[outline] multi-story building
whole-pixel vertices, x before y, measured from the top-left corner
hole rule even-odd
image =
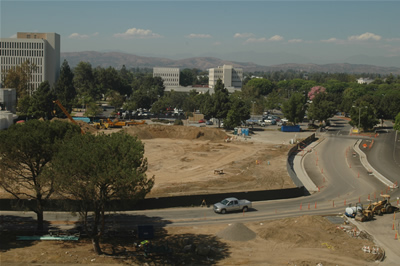
[[[222,67],[218,65],[218,68],[213,68],[209,69],[209,88],[214,88],[219,78],[223,82],[226,88],[231,89],[239,89],[242,87],[243,75],[243,70],[240,68],[235,68],[234,69],[232,65],[223,65]]]
[[[31,74],[30,89],[29,94],[36,90],[41,83],[47,80],[51,86],[54,85],[58,78],[60,71],[60,35],[56,33],[18,32],[17,34],[17,38],[0,38],[0,61],[1,59],[0,76],[1,80],[4,80],[5,75],[10,69],[14,69],[28,60],[29,60],[29,63],[36,65]]]
[[[153,77],[161,77],[164,83],[164,86],[167,87],[179,87],[180,71],[180,69],[178,68],[170,68],[157,67],[153,68]]]

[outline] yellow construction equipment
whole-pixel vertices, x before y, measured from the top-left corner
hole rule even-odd
[[[93,125],[95,127],[98,129],[108,129],[109,127],[109,123],[104,121],[103,119],[100,119],[99,122],[94,122]]]

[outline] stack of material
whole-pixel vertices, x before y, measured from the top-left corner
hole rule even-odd
[[[216,234],[219,237],[226,240],[235,241],[248,241],[253,239],[256,237],[256,233],[241,223],[236,223],[229,226]]]

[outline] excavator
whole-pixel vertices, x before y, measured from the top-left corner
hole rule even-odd
[[[74,124],[79,126],[79,125],[68,112],[65,108],[61,103],[59,100],[55,100],[54,102],[53,100],[53,103],[57,104],[63,112],[68,118],[73,124],[74,122]],[[82,136],[83,135],[85,134],[84,130],[80,127],[81,131]]]

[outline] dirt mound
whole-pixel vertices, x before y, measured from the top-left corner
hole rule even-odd
[[[224,140],[227,136],[222,130],[215,128],[209,128],[189,127],[173,125],[137,125],[124,129],[126,133],[137,136],[140,139],[168,138],[175,139],[187,139],[191,140],[195,139],[202,140],[209,140],[213,141]]]
[[[256,233],[251,230],[247,227],[241,223],[236,223],[229,226],[216,234],[219,237],[226,240],[235,241],[248,241],[253,239],[256,237]]]

